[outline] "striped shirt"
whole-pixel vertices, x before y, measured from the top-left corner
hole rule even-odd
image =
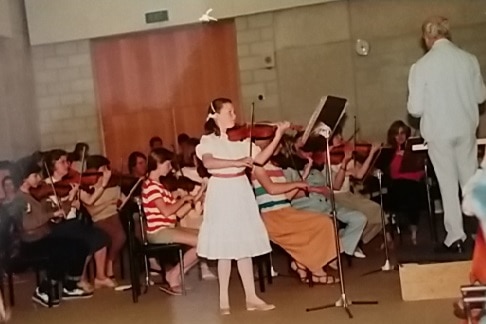
[[[160,183],[151,179],[147,179],[143,182],[142,189],[142,203],[146,219],[147,225],[146,229],[147,233],[154,233],[162,229],[175,227],[177,220],[177,218],[175,214],[167,216],[163,215],[158,208],[155,203],[157,199],[162,199],[165,204],[171,205],[175,203],[176,201],[171,192],[164,188],[164,186]]]
[[[277,210],[291,206],[290,202],[287,198],[285,194],[271,195],[267,192],[257,180],[253,176],[252,182],[254,189],[257,202],[261,212],[265,212]],[[274,183],[286,183],[287,181],[284,174],[282,169],[268,162],[264,167],[267,174]]]

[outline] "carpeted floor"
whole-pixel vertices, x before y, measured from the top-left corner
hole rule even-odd
[[[278,309],[267,312],[247,312],[244,308],[244,296],[236,271],[233,272],[230,288],[231,315],[222,317],[218,311],[218,287],[216,281],[199,281],[197,271],[190,272],[188,281],[191,289],[186,296],[176,297],[169,296],[152,287],[146,295],[142,295],[138,304],[133,304],[130,292],[116,292],[108,290],[97,291],[92,299],[63,302],[59,308],[49,309],[34,306],[30,299],[32,291],[32,281],[16,284],[17,304],[13,310],[13,319],[10,323],[69,323],[73,324],[88,323],[92,324],[103,323],[107,324],[140,323],[146,324],[159,323],[274,323],[278,324],[315,323],[353,323],[365,324],[389,323],[400,324],[419,323],[436,324],[459,323],[452,315],[452,300],[443,300],[416,302],[405,302],[401,301],[398,272],[388,273],[379,273],[364,277],[360,275],[382,265],[383,257],[376,247],[370,247],[364,251],[370,256],[364,260],[355,260],[351,269],[345,266],[347,297],[352,300],[377,300],[380,304],[367,306],[351,305],[351,311],[355,318],[350,321],[342,308],[327,309],[314,312],[306,312],[306,308],[334,302],[339,296],[339,286],[315,286],[311,288],[298,282],[295,276],[288,275],[283,257],[276,255],[276,269],[285,275],[275,278],[274,282],[261,296],[267,301],[275,304]]]

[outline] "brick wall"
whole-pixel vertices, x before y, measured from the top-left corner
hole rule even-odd
[[[41,140],[41,149],[62,148],[71,150],[76,142],[87,142],[90,146],[90,153],[99,153],[101,149],[101,134],[95,100],[95,94],[89,41],[83,40],[64,43],[36,46],[32,47],[37,105],[40,126]]]
[[[251,102],[256,101],[255,120],[275,119],[275,116],[279,116],[279,101],[277,75],[277,71],[275,67],[274,13],[267,13],[235,18],[237,34],[238,53],[242,101],[243,111],[248,121]],[[264,101],[257,100],[259,94],[266,96]]]
[[[364,138],[381,140],[389,124],[395,119],[406,119],[406,83],[409,67],[421,54],[417,41],[422,17],[433,13],[443,7],[456,25],[453,29],[454,38],[461,46],[478,56],[484,72],[486,57],[484,16],[480,10],[480,4],[475,2],[473,9],[469,4],[450,0],[432,5],[410,0],[403,0],[386,3],[378,0],[361,2],[355,0],[349,7],[347,2],[338,1],[326,4],[252,15],[235,18],[239,63],[243,118],[248,121],[251,102],[256,101],[255,120],[272,120],[287,119],[297,122],[305,122],[322,95],[329,94],[344,96],[350,100],[350,116],[358,114],[361,134]],[[39,113],[42,149],[57,147],[71,149],[76,141],[86,141],[93,147],[93,152],[100,150],[102,141],[95,100],[89,41],[78,41],[52,45],[34,46],[32,50],[34,64],[36,92]],[[370,56],[360,58],[354,51],[354,41],[359,38],[367,39],[371,45]],[[482,115],[480,137],[486,136],[486,115]],[[399,19],[402,24],[390,29],[384,27]],[[370,25],[367,17],[374,17],[375,24]],[[261,93],[267,98],[263,101],[256,100]]]

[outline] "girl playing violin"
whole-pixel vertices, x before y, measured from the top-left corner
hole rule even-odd
[[[292,207],[297,209],[318,212],[325,216],[331,215],[332,207],[329,197],[329,184],[327,178],[322,171],[323,166],[319,166],[315,165],[309,154],[307,165],[300,157],[292,158],[291,165],[284,169],[285,178],[290,182],[295,181],[299,181],[301,176],[309,185],[309,196],[297,197],[291,200]],[[367,220],[365,215],[358,211],[348,209],[336,204],[337,219],[347,226],[339,232],[344,253],[349,256],[354,256],[360,258],[366,257],[358,247],[358,244],[361,239]],[[303,156],[308,154],[301,151],[297,148],[299,155]]]
[[[77,211],[80,207],[80,203],[77,199],[77,192],[80,186],[76,183],[72,183],[73,191],[72,189],[67,197],[61,197],[54,195],[48,198],[56,204],[57,198],[61,200],[60,205],[68,205],[69,209],[66,213],[66,220],[55,225],[53,234],[59,237],[67,237],[78,238],[82,240],[89,246],[90,254],[94,254],[96,268],[95,283],[96,287],[109,287],[111,288],[115,286],[114,282],[106,276],[105,271],[107,247],[109,240],[108,236],[101,230],[95,227],[89,226],[76,219],[76,215]],[[55,183],[61,181],[70,171],[69,164],[67,158],[67,152],[57,149],[47,153],[45,157],[45,163],[51,177],[44,180],[50,182]],[[85,291],[90,291],[94,290],[88,280],[87,272],[88,258],[84,269],[82,278],[78,285]],[[97,189],[93,195],[97,196],[101,194],[101,190]]]
[[[182,228],[176,225],[178,216],[181,215],[181,209],[190,209],[190,203],[194,201],[194,197],[188,195],[177,201],[172,194],[160,181],[160,177],[165,177],[171,172],[172,168],[171,164],[173,157],[173,153],[163,148],[156,148],[150,154],[148,158],[148,178],[143,182],[142,189],[142,202],[147,224],[146,228],[148,241],[152,243],[164,244],[169,243],[180,243],[191,247],[185,252],[183,260],[185,273],[198,263],[196,251],[197,241],[197,230]],[[166,280],[169,286],[168,287],[162,286],[159,289],[170,295],[182,295],[182,291],[180,274],[180,264],[178,264],[170,270],[166,272]]]
[[[16,218],[20,228],[21,238],[21,254],[27,256],[47,255],[49,260],[47,264],[47,279],[43,280],[35,290],[32,300],[44,307],[48,307],[49,279],[59,291],[58,283],[62,281],[62,299],[68,299],[87,298],[92,296],[92,292],[87,292],[79,289],[77,285],[83,271],[84,264],[89,252],[88,246],[84,240],[70,235],[59,235],[59,225],[54,225],[50,220],[63,218],[69,207],[62,209],[52,209],[51,206],[37,200],[30,194],[31,189],[36,187],[41,183],[40,167],[31,162],[26,165],[19,165],[16,174],[17,184],[19,188],[15,200],[11,203],[15,206],[12,217]],[[59,296],[55,294],[51,303],[58,307],[60,300]]]
[[[86,208],[92,219],[95,227],[101,229],[110,237],[111,241],[108,251],[106,265],[106,274],[113,282],[116,285],[113,266],[114,262],[118,257],[123,247],[126,240],[126,236],[117,209],[119,203],[126,198],[121,191],[121,187],[117,185],[108,188],[108,184],[111,176],[110,165],[110,161],[102,155],[92,155],[87,158],[86,163],[86,168],[90,170],[95,170],[100,172],[104,175],[98,179],[97,183],[93,187],[95,192],[91,193],[81,190],[80,195],[81,201]],[[95,280],[95,288],[97,288],[96,282]]]
[[[268,235],[261,218],[252,188],[245,173],[245,168],[253,168],[253,161],[263,164],[270,158],[285,130],[289,127],[289,123],[281,123],[277,128],[274,139],[267,149],[260,151],[248,138],[241,141],[229,141],[227,130],[235,126],[236,115],[231,100],[224,98],[218,98],[210,102],[208,109],[208,116],[204,127],[206,135],[202,136],[200,143],[196,148],[197,155],[211,175],[209,179],[204,206],[204,214],[198,241],[198,253],[201,257],[218,260],[219,295],[220,311],[222,315],[230,314],[230,308],[228,290],[232,260],[236,258],[239,273],[241,277],[246,297],[246,308],[250,311],[258,310],[265,311],[273,309],[275,305],[267,304],[256,295],[254,284],[252,257],[271,252]],[[252,150],[254,155],[250,156]]]
[[[354,162],[352,156],[353,151],[345,150],[344,154],[344,158],[342,162],[336,165],[331,166],[334,180],[333,185],[335,190],[335,198],[337,203],[342,206],[352,210],[357,210],[366,216],[368,221],[363,233],[362,240],[364,244],[370,242],[374,237],[380,233],[382,227],[381,216],[381,209],[379,204],[351,192],[351,177],[359,180],[363,178],[367,172],[369,168],[374,155],[380,148],[382,144],[372,144],[369,154],[363,163]],[[338,125],[331,140],[332,147],[328,148],[332,151],[333,147],[341,146],[345,144],[342,133],[342,128]]]
[[[145,178],[147,174],[147,159],[146,155],[139,151],[135,151],[130,153],[127,164],[128,166],[129,173],[132,177],[139,178]],[[139,227],[139,215],[138,217],[139,210],[137,205],[134,201],[129,201],[126,205],[125,210],[127,215],[131,215],[134,219],[135,230],[135,234],[138,239],[142,239],[139,236],[140,232]],[[163,271],[159,264],[156,258],[150,256],[149,260],[150,268],[154,272],[150,272],[150,275],[158,275]],[[141,196],[141,185],[134,191],[134,196]],[[122,192],[128,195],[131,188],[126,188],[122,185]]]
[[[207,184],[207,178],[206,181],[199,177],[200,182],[197,182],[185,176],[179,176],[177,179],[174,175],[173,179],[176,183],[177,188],[173,188],[172,194],[180,198],[189,195],[194,197],[194,204],[189,208],[181,209],[178,215],[181,218],[180,223],[181,227],[199,230],[203,219],[203,203],[202,199],[205,193]],[[200,265],[201,275],[203,280],[214,280],[218,278],[210,271],[206,260],[200,260]],[[197,174],[190,175],[194,178]],[[186,170],[186,167],[182,168]]]

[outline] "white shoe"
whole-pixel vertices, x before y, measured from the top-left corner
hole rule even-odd
[[[366,258],[366,256],[360,248],[356,248],[355,252],[354,253],[354,257],[362,259]]]

